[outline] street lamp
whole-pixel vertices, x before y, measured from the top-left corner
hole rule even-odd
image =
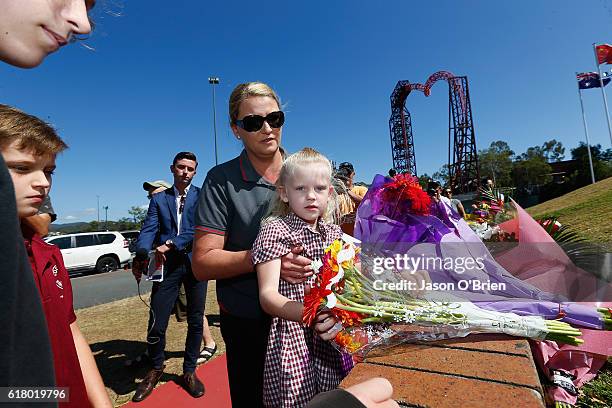
[[[103,208],[105,211],[105,230],[108,230],[108,211],[109,207],[108,206],[104,206]]]
[[[219,78],[217,77],[209,77],[208,80],[209,82],[212,86],[213,108],[213,117],[214,135],[214,139],[215,161],[216,166],[218,163],[217,139],[216,118],[215,94],[215,85],[220,83],[219,82]]]

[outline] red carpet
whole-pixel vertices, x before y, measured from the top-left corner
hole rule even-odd
[[[158,408],[170,406],[174,408],[191,407],[200,407],[231,408],[231,404],[226,365],[226,358],[224,354],[198,367],[196,371],[199,379],[204,383],[206,391],[205,395],[200,398],[194,399],[179,385],[171,381],[157,387],[148,398],[141,402],[137,403],[131,402],[125,405],[125,407],[138,408]]]

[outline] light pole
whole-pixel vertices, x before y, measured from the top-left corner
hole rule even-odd
[[[104,206],[103,208],[105,211],[105,230],[108,230],[108,211],[109,207],[108,206]]]
[[[216,118],[215,94],[215,85],[220,83],[219,82],[219,78],[217,77],[209,77],[208,80],[212,87],[213,112],[214,139],[215,161],[216,166],[218,163],[217,139]]]

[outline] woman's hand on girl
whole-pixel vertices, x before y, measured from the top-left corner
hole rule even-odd
[[[299,246],[293,248],[290,253],[284,255],[281,259],[281,268],[280,275],[283,280],[292,284],[301,283],[313,274],[311,264],[311,260],[301,255],[303,247]]]

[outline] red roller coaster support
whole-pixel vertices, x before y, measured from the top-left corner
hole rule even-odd
[[[389,121],[392,151],[393,167],[399,172],[406,172],[417,175],[412,129],[411,117],[405,103],[408,96],[412,90],[419,90],[429,97],[432,85],[439,80],[446,80],[449,86],[449,144],[448,161],[450,181],[450,185],[455,193],[463,193],[476,191],[480,180],[473,122],[467,77],[457,77],[446,71],[440,71],[431,75],[424,85],[407,81],[399,81],[396,86],[391,96],[391,105],[392,113]],[[450,145],[451,133],[453,137],[453,146]]]

